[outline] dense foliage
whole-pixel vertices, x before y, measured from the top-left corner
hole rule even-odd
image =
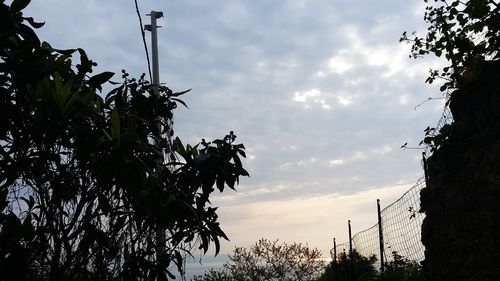
[[[352,256],[345,252],[338,254],[337,259],[330,262],[321,276],[317,281],[349,281],[353,280],[360,281],[364,281],[373,280],[376,275],[376,271],[373,264],[377,261],[375,256],[367,257],[361,255],[355,250],[352,251]]]
[[[440,90],[451,92],[462,84],[473,78],[476,69],[482,61],[491,60],[498,60],[500,56],[500,12],[499,1],[491,0],[471,0],[467,1],[453,0],[424,0],[427,4],[424,20],[428,23],[427,33],[423,38],[414,33],[409,36],[406,31],[400,40],[412,43],[412,57],[416,58],[429,54],[433,54],[439,57],[443,56],[450,63],[441,70],[431,70],[431,74],[426,82],[431,83],[437,78],[442,78],[446,80]]]
[[[446,104],[450,103],[452,95],[476,79],[486,61],[496,61],[500,59],[500,2],[496,0],[470,0],[466,1],[454,0],[423,0],[427,4],[424,19],[428,26],[426,35],[422,37],[415,33],[409,34],[405,31],[400,40],[411,43],[412,45],[410,57],[418,58],[430,54],[445,58],[447,63],[441,70],[431,69],[430,75],[425,82],[432,83],[437,79],[444,81],[439,89],[445,94]],[[431,152],[435,151],[445,143],[454,132],[454,126],[450,124],[445,124],[440,128],[427,127],[425,131],[425,137],[420,144],[424,144],[430,147]]]
[[[393,260],[386,264],[384,272],[380,273],[377,280],[380,281],[424,281],[425,279],[423,274],[422,267],[418,262],[410,260],[400,255],[396,252],[392,252]]]
[[[202,141],[198,146],[184,145],[178,137],[170,144],[172,133],[172,112],[178,103],[185,104],[177,97],[185,92],[175,93],[162,85],[155,94],[152,85],[142,77],[138,80],[129,78],[127,73],[123,72],[123,81],[104,98],[100,96],[103,86],[115,74],[108,72],[92,75],[92,70],[96,63],[90,60],[83,49],[59,50],[39,40],[33,28],[40,28],[43,24],[23,15],[22,10],[29,4],[29,0],[14,0],[10,6],[0,0],[0,280],[139,280],[161,280],[172,275],[169,270],[173,265],[182,270],[182,255],[191,248],[184,248],[194,243],[206,252],[212,242],[219,252],[219,238],[226,238],[217,221],[216,208],[210,206],[209,198],[215,187],[222,192],[228,186],[234,189],[240,176],[248,176],[239,158],[245,157],[244,146],[236,143],[233,131],[222,139],[211,142]]]
[[[284,243],[280,244],[278,240],[272,241],[265,239],[261,239],[249,248],[237,247],[229,258],[230,261],[224,264],[222,269],[218,270],[211,270],[203,276],[196,276],[195,281],[219,281],[223,280],[250,281],[301,281],[316,280],[319,276],[324,267],[320,251],[316,249],[312,249],[299,243],[288,244]]]
[[[353,280],[360,281],[422,281],[424,280],[422,268],[416,261],[411,261],[395,252],[392,253],[393,259],[389,262],[384,264],[384,271],[382,272],[376,270],[374,266],[376,260],[376,256],[366,257],[361,255],[354,250],[353,249],[352,262],[348,254],[344,253],[339,254],[336,260],[332,261],[327,267],[318,281],[349,281]]]

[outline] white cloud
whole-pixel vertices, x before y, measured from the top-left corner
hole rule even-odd
[[[241,29],[242,25],[252,19],[252,16],[245,4],[239,3],[236,1],[231,1],[224,5],[223,4],[221,11],[218,12],[216,16],[224,26],[224,27],[234,29]]]
[[[330,103],[329,105],[326,100],[325,100],[328,95],[329,94],[321,92],[317,89],[312,89],[307,91],[301,92],[295,92],[292,101],[300,103],[304,103],[304,107],[308,108],[313,104],[319,104],[322,108],[327,110],[331,109]]]
[[[346,162],[345,161],[344,159],[332,159],[334,160],[330,160],[328,161],[329,165],[333,167],[333,166],[337,166],[342,165]]]
[[[322,78],[326,77],[328,75],[323,71],[318,71],[316,74],[317,77]]]
[[[339,104],[343,106],[347,106],[351,104],[353,100],[353,97],[348,95],[337,95],[337,99]]]
[[[353,62],[349,57],[342,55],[337,55],[329,59],[328,64],[328,70],[330,73],[341,74],[349,70],[353,67],[354,63]]]
[[[296,102],[305,103],[310,99],[315,99],[319,98],[322,94],[319,90],[315,89],[311,89],[313,90],[306,91],[301,93],[300,92],[296,92],[294,93],[294,97],[292,100]]]
[[[362,47],[367,49],[362,53],[365,53],[366,59],[369,65],[379,66],[388,65],[394,57],[393,48],[394,50],[393,46],[389,46],[383,47],[383,46],[368,48],[365,46]]]
[[[410,99],[408,95],[401,95],[399,98],[399,103],[402,105],[406,105],[408,104]]]
[[[310,159],[293,162],[286,162],[280,165],[279,168],[285,168],[293,166],[298,167],[305,167],[309,166],[314,163],[318,161],[317,160],[316,158],[310,158]]]
[[[355,73],[354,69],[360,69],[368,67],[374,67],[379,68],[377,77],[385,79],[395,76],[404,76],[408,78],[412,78],[426,70],[429,66],[428,64],[423,64],[419,61],[409,60],[410,46],[406,44],[396,42],[397,38],[390,42],[381,41],[374,43],[369,41],[363,33],[362,28],[355,25],[347,25],[341,27],[343,39],[347,42],[347,46],[336,51],[332,57],[328,58],[326,66],[316,72],[316,77],[324,79],[331,74],[345,76],[348,74]],[[398,17],[388,16],[387,19],[382,19],[378,21],[377,25],[373,27],[376,33],[378,29],[384,30]],[[433,64],[432,68],[438,68],[443,64],[435,60]],[[424,69],[418,66],[424,65]]]
[[[378,154],[380,155],[388,153],[392,151],[392,147],[389,145],[382,145],[384,146],[380,147],[371,150],[369,151],[373,154]]]
[[[358,151],[357,150],[352,158],[352,159],[357,160],[363,160],[368,158],[368,156],[366,152]]]
[[[379,156],[387,154],[393,151],[393,149],[391,145],[385,145],[368,149],[364,151],[355,151],[352,157],[350,158],[353,160],[367,160],[375,156]]]

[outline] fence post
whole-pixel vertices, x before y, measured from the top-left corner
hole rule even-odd
[[[349,272],[350,280],[353,281],[354,281],[353,266],[354,266],[353,261],[353,254],[352,241],[351,222],[352,221],[348,220],[348,224],[349,242],[349,254],[350,268]]]
[[[333,262],[335,266],[337,264],[337,260],[336,245],[336,240],[337,239],[333,238],[334,249],[334,253]]]
[[[377,206],[378,220],[379,236],[380,256],[380,260],[381,264],[380,268],[381,272],[384,272],[384,240],[383,235],[382,220],[381,216],[380,199],[377,199]]]
[[[333,266],[335,278],[336,281],[338,278],[338,272],[337,257],[336,244],[336,240],[337,239],[333,238],[334,249]]]

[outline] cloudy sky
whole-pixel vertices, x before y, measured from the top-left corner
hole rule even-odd
[[[152,10],[163,11],[166,17],[159,20],[160,80],[174,90],[194,89],[184,98],[190,109],[180,108],[175,114],[175,133],[186,142],[196,144],[202,139],[220,138],[232,129],[247,148],[246,166],[252,177],[243,179],[236,192],[229,190],[214,198],[213,203],[218,206],[222,226],[232,241],[223,245],[223,252],[229,253],[235,245],[246,246],[261,238],[300,242],[319,248],[327,256],[334,236],[339,242],[347,241],[347,220],[352,219],[354,233],[376,224],[376,199],[380,197],[383,208],[402,195],[422,175],[420,150],[401,150],[401,145],[417,146],[422,137],[424,128],[437,122],[442,111],[442,101],[433,101],[414,108],[429,97],[440,97],[438,87],[424,84],[429,68],[439,66],[434,58],[415,60],[408,59],[409,46],[397,42],[403,31],[424,31],[426,27],[423,21],[423,0],[202,0],[165,1],[139,1],[144,23],[150,22],[145,14]],[[135,77],[148,70],[133,1],[115,0],[45,0],[33,2],[25,13],[47,23],[39,32],[40,37],[58,48],[83,47],[92,59],[99,63],[98,70],[119,72],[124,67]]]

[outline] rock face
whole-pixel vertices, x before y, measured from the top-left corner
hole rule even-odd
[[[424,268],[428,280],[436,281],[457,280],[475,281],[500,280],[500,61],[479,63],[471,75],[451,97],[450,106],[455,122],[452,126],[452,133],[449,138],[427,161],[427,172],[428,178],[427,187],[421,191],[421,206],[426,215],[422,228],[422,242],[426,246]]]

